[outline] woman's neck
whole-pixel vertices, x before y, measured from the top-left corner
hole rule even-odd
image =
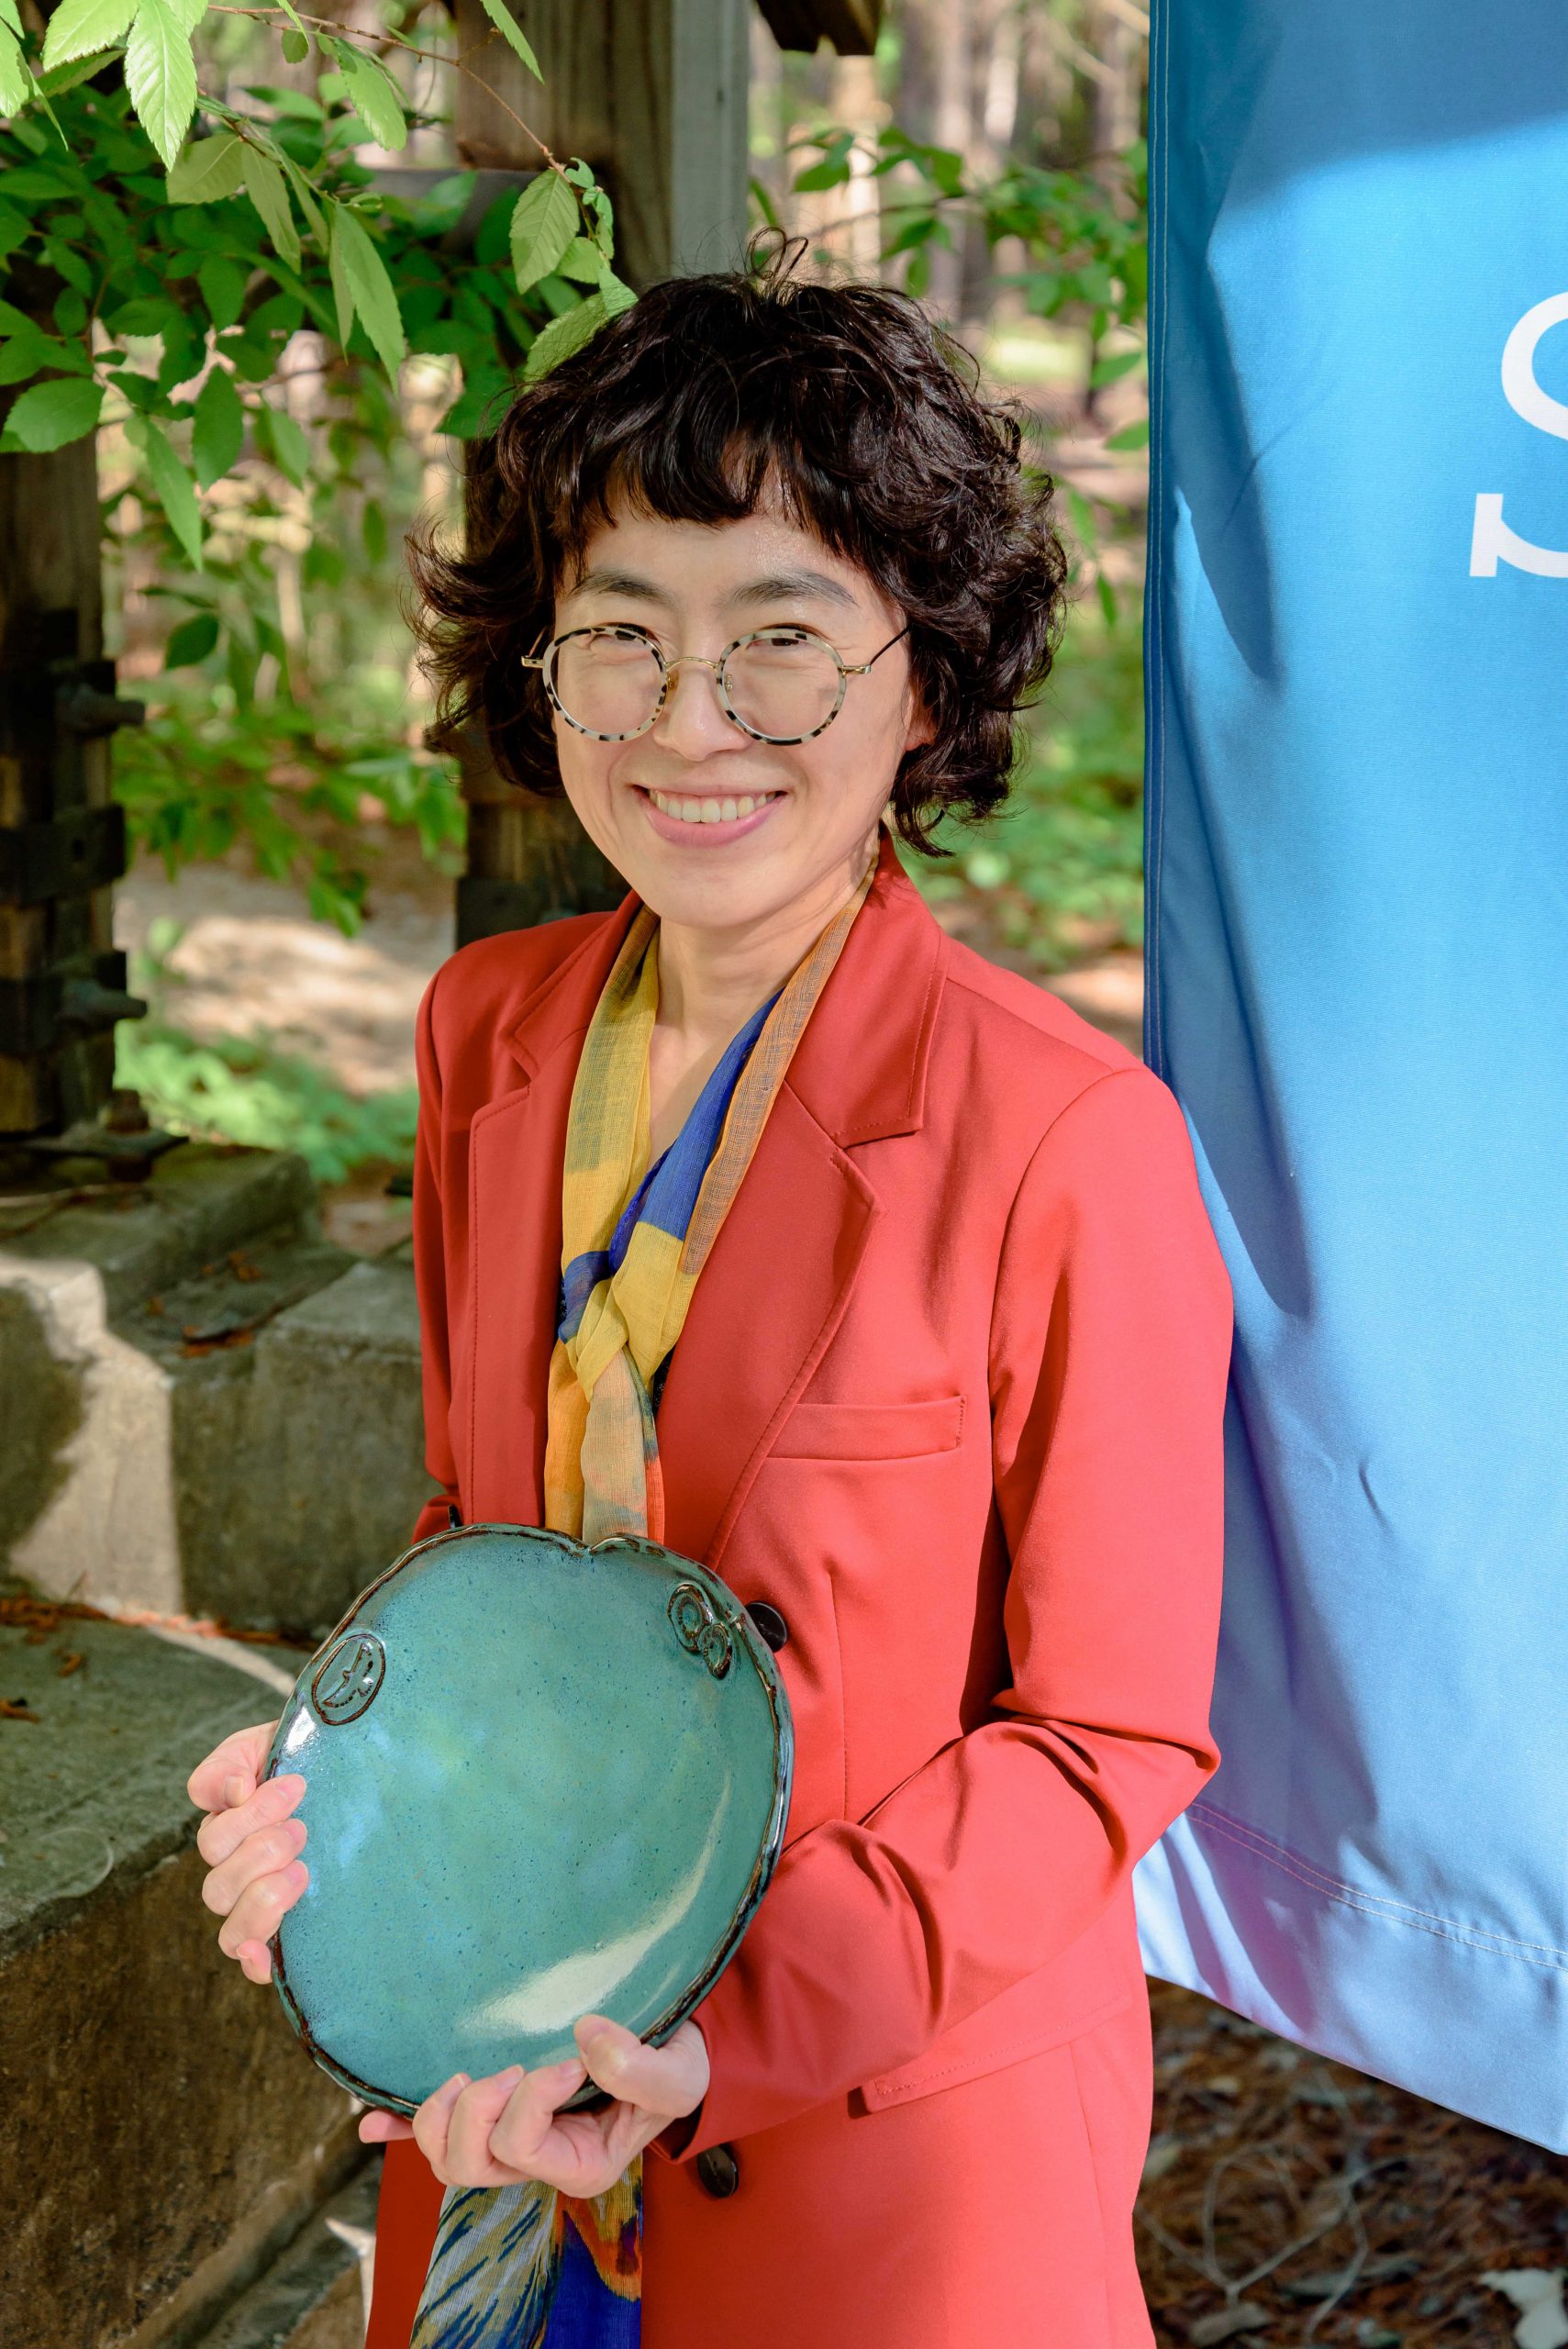
[[[777,993],[816,941],[852,896],[865,868],[858,862],[852,874],[841,868],[773,915],[733,931],[717,931],[661,920],[659,934],[659,1004],[649,1063],[652,1155],[657,1156],[673,1138],[727,1046],[755,1011]]]

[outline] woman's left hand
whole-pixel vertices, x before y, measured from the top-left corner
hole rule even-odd
[[[606,2017],[590,2015],[580,2020],[574,2031],[581,2058],[529,2073],[517,2066],[477,2081],[460,2072],[428,2099],[410,2121],[380,2110],[364,2115],[358,2133],[368,2143],[414,2136],[439,2180],[447,2186],[496,2188],[537,2179],[579,2199],[601,2194],[613,2186],[644,2147],[673,2121],[692,2113],[706,2095],[710,2076],[706,2047],[699,2026],[688,2021],[660,2049],[645,2045],[631,2032]],[[561,2112],[558,2108],[590,2078],[616,2100],[597,2112]]]

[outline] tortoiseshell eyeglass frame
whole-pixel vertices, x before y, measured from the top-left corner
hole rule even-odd
[[[791,624],[749,631],[728,643],[716,661],[684,653],[668,659],[651,631],[627,623],[596,624],[563,632],[528,655],[519,656],[522,668],[539,671],[551,707],[573,729],[603,742],[635,740],[656,725],[668,698],[672,675],[680,665],[705,665],[715,673],[719,703],[727,718],[750,738],[779,746],[805,742],[824,732],[841,710],[850,678],[866,674],[886,651],[908,633],[908,622],[862,663],[849,664],[829,640],[809,627]],[[831,655],[839,670],[840,683],[833,707],[820,724],[801,734],[770,735],[749,724],[732,707],[726,667],[732,655],[751,642],[803,637],[811,639]],[[586,726],[563,706],[554,685],[554,667],[561,647],[576,637],[608,634],[646,644],[654,655],[662,674],[661,690],[651,713],[639,727],[610,734]]]

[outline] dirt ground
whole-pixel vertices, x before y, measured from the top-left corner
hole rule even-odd
[[[1568,2164],[1286,2043],[1190,1993],[1154,1984],[1157,2070],[1155,2126],[1139,2213],[1139,2254],[1161,2349],[1313,2349],[1326,2343],[1380,2349],[1560,2349],[1568,2342],[1561,2286],[1568,2260]],[[117,942],[139,949],[160,918],[183,924],[157,1008],[197,1037],[261,1029],[320,1062],[351,1092],[413,1085],[412,1020],[424,984],[451,947],[450,885],[404,857],[387,855],[363,930],[350,941],[308,919],[296,892],[226,867],[193,869],[171,885],[159,869],[139,866],[117,892]],[[386,1167],[370,1167],[324,1195],[327,1227],[342,1244],[373,1253],[407,1231],[407,1202],[385,1196]],[[1142,978],[1136,957],[1114,956],[1050,983],[1076,1009],[1138,1050]],[[942,910],[957,934],[1006,962],[976,907]],[[1485,2279],[1507,2276],[1512,2296]]]

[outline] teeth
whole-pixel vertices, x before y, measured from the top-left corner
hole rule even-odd
[[[651,788],[649,796],[661,812],[676,820],[691,824],[710,824],[733,821],[750,815],[769,802],[776,794],[746,795],[740,797],[676,798]]]

